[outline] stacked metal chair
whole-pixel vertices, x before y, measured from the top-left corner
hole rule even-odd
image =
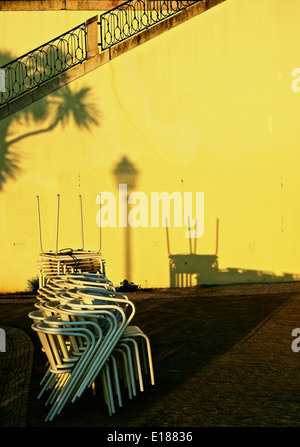
[[[37,196],[38,222],[39,226],[40,254],[39,259],[39,283],[41,287],[45,285],[48,279],[56,276],[62,274],[77,272],[93,273],[105,275],[105,260],[101,253],[101,224],[99,227],[99,251],[84,250],[84,243],[83,219],[82,210],[82,199],[81,195],[79,196],[80,202],[81,234],[81,248],[75,250],[71,248],[63,249],[58,249],[59,233],[60,207],[60,196],[58,193],[57,198],[56,234],[55,249],[46,252],[43,248],[41,224],[39,196]],[[101,199],[99,202],[101,206]]]
[[[150,384],[155,385],[150,341],[140,328],[131,324],[135,313],[135,305],[127,296],[116,291],[112,282],[106,277],[104,260],[100,252],[88,252],[68,249],[54,253],[41,251],[40,262],[40,284],[34,310],[28,314],[33,323],[32,328],[39,337],[42,349],[47,359],[44,376],[41,381],[41,391],[37,399],[46,398],[45,405],[51,407],[46,417],[46,421],[50,421],[65,408],[67,403],[76,401],[90,387],[95,394],[95,384],[100,381],[109,415],[115,414],[117,406],[123,407],[124,390],[130,399],[137,395],[137,389],[144,391],[143,374],[150,374]]]

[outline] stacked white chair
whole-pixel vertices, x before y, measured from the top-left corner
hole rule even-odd
[[[46,417],[46,421],[52,421],[56,415],[61,413],[67,403],[76,401],[90,387],[95,394],[95,385],[99,379],[102,386],[104,400],[108,408],[109,415],[115,414],[117,406],[122,407],[124,401],[123,396],[124,390],[130,399],[137,395],[137,390],[144,391],[144,374],[150,375],[150,384],[155,385],[150,340],[138,326],[133,326],[132,321],[135,314],[135,305],[127,296],[116,291],[112,282],[105,276],[105,262],[100,253],[67,250],[54,253],[40,252],[40,284],[34,310],[28,314],[33,321],[32,328],[37,334],[41,342],[42,350],[47,358],[44,376],[40,383],[42,388],[38,398],[40,399],[47,395],[45,405],[52,407]]]

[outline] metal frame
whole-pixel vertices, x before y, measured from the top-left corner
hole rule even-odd
[[[0,107],[33,89],[41,85],[60,74],[77,65],[87,60],[87,28],[84,22],[65,33],[25,54],[1,67],[5,71],[6,84],[6,88],[4,92],[0,92]]]
[[[146,29],[174,15],[190,6],[204,0],[130,0],[108,11],[100,16],[100,44],[102,51],[109,48]]]
[[[5,81],[6,87],[5,91],[0,91],[0,107],[36,88],[73,67],[87,60],[87,33],[87,24],[84,22],[63,34],[33,50],[8,63],[1,68],[5,73]],[[100,46],[102,51],[106,50],[115,45],[184,10],[190,6],[205,0],[130,0],[100,15],[99,27],[100,31]]]

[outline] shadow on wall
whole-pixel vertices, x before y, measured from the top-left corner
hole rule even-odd
[[[54,130],[59,125],[65,127],[72,119],[78,129],[91,131],[92,126],[99,125],[99,111],[97,107],[91,100],[91,90],[88,86],[77,90],[71,90],[69,86],[66,86],[1,121],[0,122],[0,192],[8,180],[16,179],[21,172],[20,164],[22,157],[17,144],[27,138]],[[0,67],[14,59],[11,54],[2,52],[0,55]],[[29,124],[33,122],[44,126],[31,131],[27,131]],[[25,132],[20,134],[23,128],[26,128]],[[17,131],[14,130],[17,123],[18,125]]]
[[[128,220],[128,213],[130,210],[130,206],[128,203],[128,199],[130,194],[134,189],[136,185],[139,172],[134,164],[129,159],[127,156],[123,156],[114,168],[113,175],[116,181],[116,184],[119,189],[119,185],[126,185],[126,194],[120,199],[123,201],[122,205],[126,210],[126,223]],[[124,251],[125,255],[124,262],[124,271],[125,279],[130,285],[132,280],[132,253],[131,232],[130,225],[126,225],[124,229]]]
[[[219,223],[217,219],[217,231],[216,250],[215,254],[211,254],[205,255],[193,253],[192,251],[188,254],[171,254],[169,251],[169,261],[170,287],[189,287],[198,285],[230,284],[272,282],[276,281],[281,282],[286,282],[295,280],[299,280],[299,275],[287,273],[278,276],[272,272],[248,269],[234,268],[219,269],[218,260],[219,262],[218,251],[218,235]]]

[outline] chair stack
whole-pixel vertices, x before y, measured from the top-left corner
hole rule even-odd
[[[116,292],[112,283],[103,274],[71,273],[48,278],[46,285],[38,289],[36,308],[28,315],[33,321],[32,328],[37,334],[41,342],[42,349],[47,358],[47,367],[41,383],[42,388],[38,399],[48,394],[45,405],[52,405],[45,421],[52,421],[56,414],[60,414],[67,402],[75,402],[88,387],[94,390],[99,378],[110,416],[115,413],[117,406],[122,407],[124,391],[130,399],[137,395],[137,390],[144,391],[144,375],[150,375],[150,383],[155,385],[150,341],[140,328],[131,324],[136,311],[134,304],[126,295]]]
[[[43,288],[49,278],[57,277],[57,275],[77,272],[81,273],[100,274],[105,275],[105,260],[100,253],[88,251],[80,250],[73,251],[72,249],[65,249],[67,250],[62,250],[57,253],[51,252],[44,252],[40,253],[39,268],[39,283]]]
[[[50,408],[45,420],[52,421],[56,415],[60,414],[69,402],[75,402],[86,390],[91,389],[94,395],[99,383],[109,415],[113,415],[119,407],[123,407],[125,394],[131,399],[144,390],[144,376],[148,375],[153,386],[155,382],[150,342],[148,336],[137,326],[131,325],[135,312],[135,305],[125,294],[117,292],[112,282],[106,277],[105,262],[101,254],[89,251],[68,249],[54,252],[41,252],[39,264],[40,279],[35,308],[28,314],[32,321],[32,328],[38,336],[41,343],[41,348],[47,359],[44,375],[40,383],[42,387],[37,399],[45,399],[45,405]]]

